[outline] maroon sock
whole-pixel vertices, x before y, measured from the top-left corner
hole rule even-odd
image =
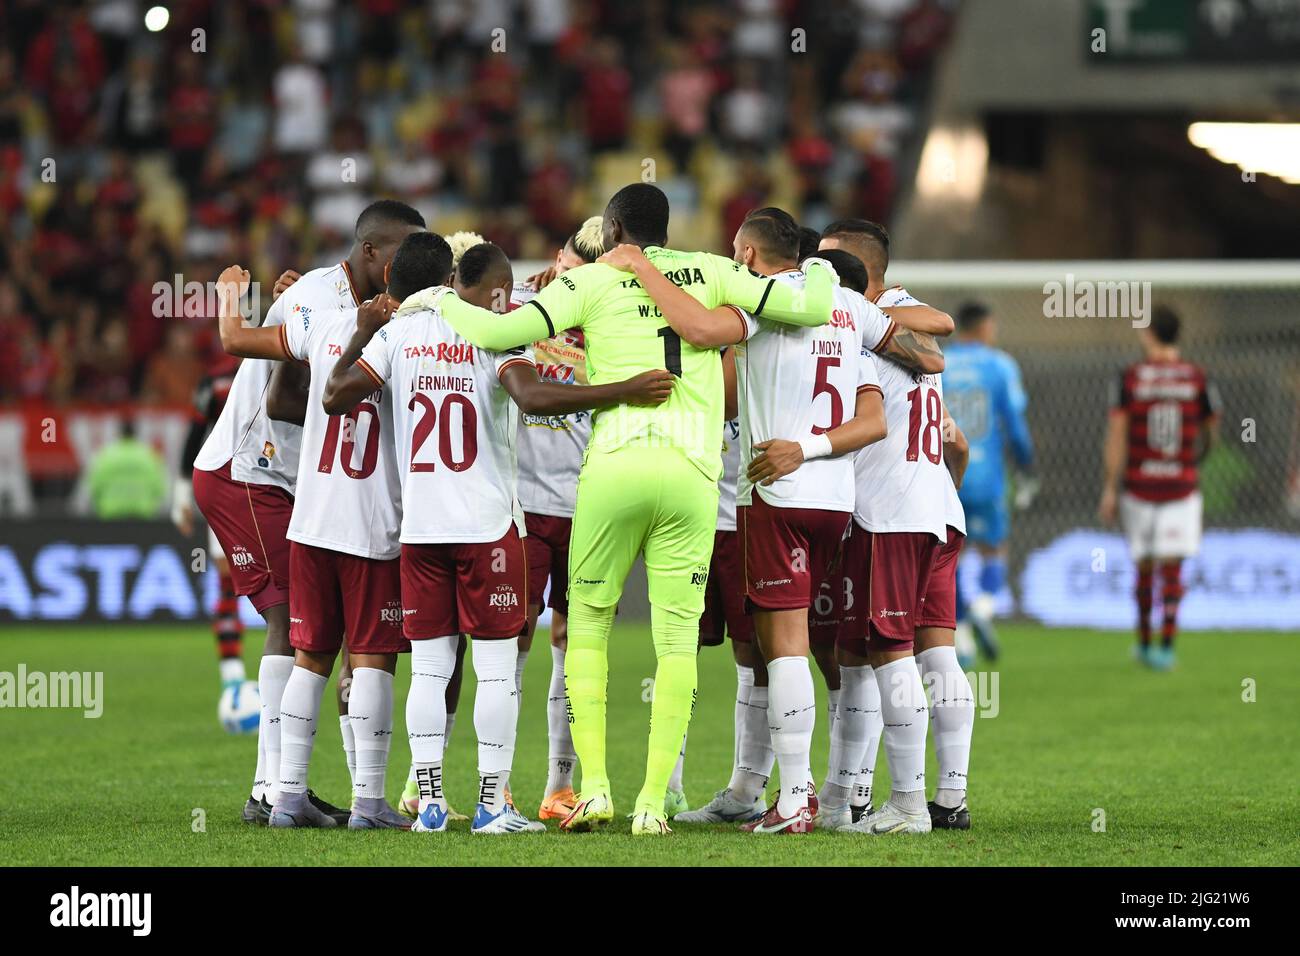
[[[1140,644],[1144,647],[1149,646],[1152,634],[1151,621],[1151,613],[1153,602],[1153,575],[1151,571],[1139,569],[1137,578],[1136,593],[1136,598],[1138,609],[1138,632]]]
[[[1180,578],[1181,562],[1168,562],[1161,565],[1162,589],[1162,608],[1163,612],[1162,629],[1162,647],[1171,648],[1176,635],[1179,605],[1185,591]]]

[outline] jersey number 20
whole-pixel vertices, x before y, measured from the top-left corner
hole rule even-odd
[[[433,400],[423,393],[417,392],[412,396],[408,408],[413,412],[419,404],[424,411],[413,430],[410,472],[431,472],[435,470],[435,461],[416,461],[422,446],[438,426],[438,456],[444,466],[454,472],[460,472],[472,467],[477,456],[477,413],[473,404],[461,394],[452,393],[446,395],[439,410]],[[462,448],[458,459],[453,451],[451,429],[452,409],[458,406],[461,410]]]

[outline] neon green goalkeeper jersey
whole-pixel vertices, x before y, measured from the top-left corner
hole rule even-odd
[[[721,476],[721,444],[716,436],[724,415],[724,385],[718,349],[698,349],[678,337],[634,274],[594,262],[565,272],[522,307],[502,316],[470,305],[448,294],[437,305],[455,330],[478,347],[500,350],[547,338],[564,329],[581,328],[585,339],[588,381],[593,385],[621,381],[649,370],[665,368],[677,377],[670,400],[657,407],[621,406],[597,413],[588,448],[603,453],[631,445],[678,448],[708,479],[715,481]],[[833,279],[829,271],[813,265],[803,291],[759,275],[726,258],[708,253],[679,251],[653,246],[644,249],[647,259],[679,287],[709,308],[729,304],[766,319],[807,326],[823,325],[830,317]],[[419,302],[403,302],[404,311]]]

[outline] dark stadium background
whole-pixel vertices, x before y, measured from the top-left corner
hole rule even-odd
[[[179,2],[4,0],[0,15],[0,620],[199,618],[212,585],[189,572],[192,548],[164,520],[104,523],[92,516],[85,482],[90,463],[128,417],[174,475],[195,386],[219,350],[211,310],[185,293],[237,260],[267,289],[283,268],[312,269],[346,253],[356,213],[374,196],[397,196],[419,207],[438,232],[473,229],[504,247],[525,276],[621,184],[650,177],[671,197],[673,244],[722,252],[747,209],[777,203],[814,228],[846,215],[885,222],[896,240],[893,279],[950,312],[971,296],[990,302],[1001,315],[1001,342],[1024,368],[1043,490],[1034,508],[1013,519],[1014,590],[1006,609],[1049,623],[1128,626],[1126,567],[1117,535],[1100,533],[1094,521],[1106,387],[1138,347],[1126,321],[1044,318],[1042,284],[1071,275],[1153,282],[1156,296],[1184,312],[1188,352],[1208,366],[1224,390],[1226,449],[1206,467],[1207,525],[1222,532],[1209,556],[1189,569],[1188,627],[1222,626],[1247,601],[1256,627],[1292,626],[1285,614],[1300,591],[1297,332],[1300,187],[1274,175],[1246,176],[1188,141],[1194,120],[1295,120],[1300,108],[1300,12],[1245,4],[1145,0],[1118,31],[1105,0],[602,2],[572,0]],[[1114,556],[1102,575],[1083,569],[1096,546]],[[162,30],[144,27],[151,6],[168,11]],[[635,574],[626,613],[639,612],[641,581]],[[1094,50],[1094,30],[1109,30],[1105,53]],[[1234,441],[1253,420],[1255,441]]]

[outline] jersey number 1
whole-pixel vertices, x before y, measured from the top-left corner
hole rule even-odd
[[[665,368],[676,377],[681,377],[682,373],[681,352],[681,337],[670,327],[666,326],[658,330],[658,336],[664,339],[664,354]]]

